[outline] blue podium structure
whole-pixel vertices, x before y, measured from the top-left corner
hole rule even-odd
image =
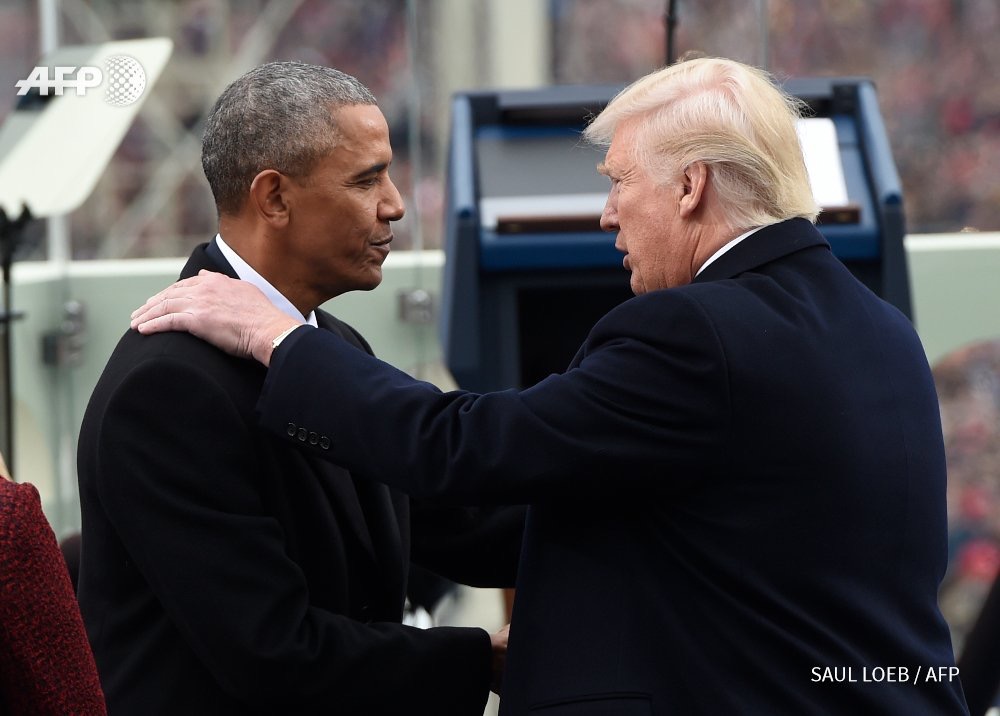
[[[446,364],[460,386],[477,392],[530,386],[551,373],[563,371],[595,322],[616,304],[632,296],[613,235],[600,231],[599,219],[610,185],[595,169],[604,154],[581,139],[582,130],[622,87],[618,86],[557,86],[537,90],[458,93],[453,99],[446,196],[445,262],[440,334]],[[819,226],[836,254],[863,283],[910,315],[910,300],[903,242],[904,227],[901,189],[872,83],[863,77],[789,80],[785,89],[806,102],[829,136],[823,175],[836,173],[841,192],[833,205],[825,205]]]

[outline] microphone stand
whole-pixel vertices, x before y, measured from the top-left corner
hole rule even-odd
[[[4,210],[0,208],[0,273],[3,285],[3,310],[0,314],[0,356],[2,356],[3,436],[3,453],[14,471],[14,444],[13,421],[12,336],[13,321],[23,317],[23,313],[13,311],[12,306],[11,279],[11,265],[24,228],[32,217],[25,205],[19,217],[15,219],[8,218]]]
[[[678,22],[676,10],[676,0],[668,0],[664,18],[666,32],[665,33],[665,43],[666,41],[665,53],[666,65],[672,65],[676,60],[675,34]]]

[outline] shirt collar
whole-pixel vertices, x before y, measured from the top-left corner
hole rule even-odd
[[[738,236],[724,245],[705,261],[695,274],[695,276],[699,275],[702,271],[736,245],[764,227],[765,226],[758,226]]]
[[[221,235],[217,234],[215,238],[216,243],[225,258],[230,264],[239,278],[255,286],[264,293],[274,306],[295,319],[302,320],[303,316],[288,299],[275,288],[243,259],[222,239]],[[306,322],[315,327],[318,326],[315,311],[311,311],[309,315],[305,318]]]

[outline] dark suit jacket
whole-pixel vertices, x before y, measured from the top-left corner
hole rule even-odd
[[[346,470],[297,450],[259,431],[253,411],[266,371],[253,361],[235,359],[184,333],[145,337],[130,331],[122,338],[95,389],[82,426],[78,454],[83,526],[80,603],[112,714],[399,714],[411,709],[430,714],[481,714],[488,692],[491,652],[487,633],[478,629],[414,629],[400,625],[411,546],[411,512],[408,498],[381,485],[354,480]],[[478,522],[470,511],[425,509],[412,516],[423,520],[413,543],[414,557],[451,577],[480,584],[512,582],[524,517]],[[192,276],[204,267],[234,275],[214,245],[196,249],[181,276]],[[318,312],[319,325],[361,353],[371,349],[353,329],[326,313]]]
[[[278,435],[300,425],[329,439],[329,449],[305,445],[308,454],[331,456],[362,475],[375,475],[416,495],[444,494],[488,502],[531,502],[518,581],[501,714],[682,714],[839,715],[854,714],[958,714],[966,712],[958,680],[928,681],[928,668],[954,664],[949,636],[936,596],[946,563],[945,462],[935,391],[922,347],[908,319],[862,286],[832,254],[822,235],[804,219],[764,228],[725,254],[687,286],[643,294],[613,309],[596,324],[568,370],[528,389],[481,395],[437,392],[321,333],[300,328],[274,354],[260,407],[263,422]],[[881,683],[865,682],[889,667],[906,667]],[[303,383],[301,376],[319,373],[319,382]]]

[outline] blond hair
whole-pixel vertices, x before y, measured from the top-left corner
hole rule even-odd
[[[698,58],[677,63],[642,77],[618,94],[583,132],[587,141],[608,147],[620,122],[634,119],[638,121],[634,156],[646,169],[665,182],[678,172],[698,161],[707,165],[728,224],[733,228],[749,228],[800,216],[814,222],[819,210],[812,193],[796,129],[804,103],[779,89],[773,79],[765,71],[730,60],[718,58]]]

